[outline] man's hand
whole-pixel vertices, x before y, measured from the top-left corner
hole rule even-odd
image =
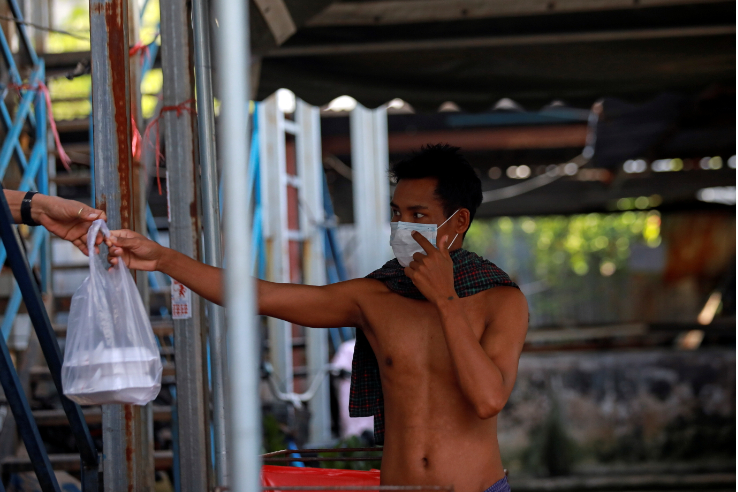
[[[109,248],[109,252],[108,261],[114,265],[122,258],[125,263],[130,269],[148,271],[155,271],[159,270],[159,263],[166,249],[157,243],[134,231],[124,229],[120,230],[111,231],[111,236],[105,240]]]
[[[31,208],[32,218],[51,232],[61,238],[73,242],[84,254],[89,255],[87,247],[87,233],[92,221],[100,218],[106,220],[105,212],[89,207],[78,201],[69,200],[58,197],[37,194],[32,197]],[[95,245],[99,245],[103,241],[100,233],[96,239]]]
[[[440,240],[438,249],[431,244],[426,238],[417,232],[413,232],[412,236],[425,251],[426,255],[419,253],[413,254],[413,260],[404,271],[414,284],[429,301],[436,305],[443,300],[451,300],[458,297],[454,288],[453,263],[448,250],[448,236],[444,235]]]

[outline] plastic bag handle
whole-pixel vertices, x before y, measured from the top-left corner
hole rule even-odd
[[[88,230],[87,242],[89,261],[90,268],[93,268],[95,253],[95,243],[98,232],[102,232],[103,236],[106,238],[110,237],[110,231],[106,223],[103,219],[96,219],[92,224]]]

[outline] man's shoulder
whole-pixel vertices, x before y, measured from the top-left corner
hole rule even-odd
[[[363,295],[367,295],[387,293],[391,293],[391,292],[384,282],[376,279],[366,278],[357,278],[340,283],[346,288],[355,293]]]
[[[487,290],[480,293],[484,300],[486,309],[491,312],[498,312],[501,310],[506,310],[519,311],[524,312],[527,316],[528,308],[527,299],[519,288],[510,286],[498,286]]]

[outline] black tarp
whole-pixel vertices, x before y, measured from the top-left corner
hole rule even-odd
[[[601,112],[597,123],[594,162],[597,167],[616,168],[629,159],[644,158],[648,160],[673,157],[694,158],[717,155],[728,156],[735,154],[736,144],[736,101],[734,88],[716,87],[695,97],[690,97],[674,94],[661,94],[649,102],[639,105],[608,97],[601,102]]]

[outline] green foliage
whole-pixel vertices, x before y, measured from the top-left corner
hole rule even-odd
[[[326,468],[349,470],[363,470],[380,469],[381,459],[372,460],[367,458],[367,461],[330,461],[322,462],[321,467]],[[345,448],[357,448],[366,447],[366,444],[357,436],[351,436],[339,442],[335,447],[336,449]],[[360,452],[350,453],[351,457],[368,457],[377,456],[377,452],[381,452],[381,449],[376,452]],[[336,453],[320,453],[319,457],[335,457]]]
[[[531,327],[615,323],[632,321],[635,312],[630,292],[631,278],[628,261],[634,246],[658,247],[661,242],[661,217],[657,211],[630,211],[608,214],[595,213],[583,215],[482,219],[474,222],[464,241],[464,246],[494,262],[507,272],[516,283],[524,288],[529,303]]]
[[[149,0],[146,9],[143,13],[142,20],[140,27],[140,37],[143,42],[148,43],[154,40],[159,30],[160,15],[159,0]]]
[[[91,104],[89,99],[91,88],[91,77],[87,75],[70,80],[63,78],[54,79],[49,81],[49,88],[53,103],[52,110],[55,119],[60,120],[80,119],[88,117],[91,111]],[[142,111],[144,118],[152,117],[157,101],[156,96],[150,95],[161,92],[162,82],[162,77],[160,68],[149,72],[142,82]],[[145,10],[139,30],[140,40],[147,44],[156,39],[159,29],[160,12],[158,0],[149,0]],[[51,53],[86,51],[90,50],[90,42],[59,33],[49,33],[47,40],[47,51]],[[87,2],[80,2],[61,23],[60,28],[73,33],[83,35],[89,35],[89,7]]]
[[[48,81],[49,92],[53,102],[52,109],[55,120],[66,120],[84,118],[88,116],[91,110],[91,103],[89,97],[91,86],[91,75],[83,75],[70,80],[63,78],[56,78]]]
[[[641,212],[628,211],[623,213],[558,216],[482,219],[474,221],[465,238],[465,247],[499,263],[511,274],[519,274],[520,270],[532,268],[532,277],[553,282],[569,271],[581,277],[594,269],[606,277],[625,267],[633,244],[644,243],[654,248],[660,244],[660,215],[657,211]],[[532,253],[532,259],[522,256],[523,245],[525,250]]]
[[[86,41],[63,34],[62,33],[48,33],[46,50],[51,53],[56,53],[80,51],[87,51],[91,48],[89,40]],[[83,3],[73,8],[67,18],[61,24],[60,28],[67,31],[84,36],[89,34],[89,9],[87,5]]]
[[[163,74],[161,69],[151,69],[144,77],[141,84],[142,97],[141,101],[142,109],[142,113],[145,118],[149,118],[153,116],[158,101],[158,97],[154,95],[161,92],[163,85]]]
[[[274,415],[270,414],[265,414],[262,420],[263,436],[263,444],[264,452],[267,453],[283,450],[287,448],[286,439],[286,434],[283,432],[282,427]]]

